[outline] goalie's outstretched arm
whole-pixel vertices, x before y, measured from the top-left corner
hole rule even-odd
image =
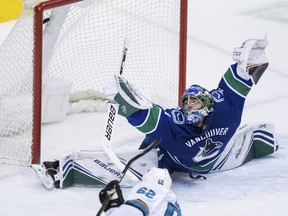
[[[162,108],[158,105],[154,104],[148,99],[129,82],[121,75],[115,75],[115,80],[116,84],[114,85],[114,93],[110,93],[113,91],[109,91],[109,95],[111,99],[115,100],[119,105],[118,115],[119,114],[126,117],[130,124],[135,127],[140,131],[146,134],[150,133],[156,130],[160,121],[161,115],[165,113]]]

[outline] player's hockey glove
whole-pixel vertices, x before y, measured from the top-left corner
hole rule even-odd
[[[267,69],[268,65],[269,64],[265,54],[265,49],[268,45],[268,41],[265,39],[249,39],[244,42],[241,47],[238,47],[234,48],[232,57],[237,63],[238,64],[237,69],[237,74],[242,78],[246,80],[252,79],[255,84],[257,84],[260,78],[263,74],[266,69]]]
[[[103,202],[107,199],[109,199],[110,200],[107,206],[104,210],[104,212],[105,212],[111,208],[116,207],[118,207],[124,203],[124,200],[123,195],[121,189],[117,180],[112,180],[114,181],[109,182],[106,187],[102,190],[100,191],[99,196],[100,201],[103,205]]]
[[[145,110],[149,109],[153,107],[153,104],[144,96],[129,82],[122,76],[120,75],[115,75],[115,83],[106,87],[104,90],[104,94],[105,94],[107,98],[115,100],[119,105],[119,108],[118,113],[126,118],[139,110]]]

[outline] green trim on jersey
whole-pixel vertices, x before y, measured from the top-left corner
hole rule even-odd
[[[157,105],[153,104],[153,107],[150,109],[149,110],[145,120],[141,125],[135,127],[138,129],[138,130],[144,133],[150,133],[154,131],[157,128],[159,121],[161,113],[161,107],[160,109]]]
[[[235,76],[230,68],[229,68],[224,75],[224,78],[226,82],[229,86],[233,90],[239,94],[243,97],[245,98],[248,94],[251,89],[251,87],[241,81],[235,77]]]

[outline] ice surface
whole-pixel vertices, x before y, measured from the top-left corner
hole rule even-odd
[[[267,55],[271,64],[256,87],[251,92],[247,101],[243,118],[243,122],[262,122],[268,121],[274,123],[280,146],[279,151],[270,156],[255,160],[242,167],[229,171],[207,175],[207,181],[189,181],[186,175],[173,176],[174,182],[172,188],[178,197],[184,216],[246,216],[253,215],[270,216],[274,215],[283,216],[288,214],[288,136],[287,129],[288,117],[287,113],[288,101],[288,90],[286,86],[288,81],[288,66],[287,61],[288,39],[288,3],[284,1],[269,0],[241,1],[222,0],[214,1],[209,0],[195,1],[189,1],[187,85],[197,83],[210,89],[216,87],[220,78],[232,62],[231,54],[234,47],[239,45],[248,38],[263,38],[266,33],[269,41]],[[95,215],[100,206],[98,199],[99,188],[71,188],[63,190],[48,191],[43,187],[31,168],[0,165],[0,215],[7,216],[25,215],[34,216],[62,216]],[[66,150],[92,147],[99,139],[103,131],[103,126],[106,113],[71,115],[61,123],[44,125],[42,133],[42,160],[50,160],[58,157],[60,153]],[[123,143],[127,141],[136,140],[135,148],[142,135],[135,129],[130,127],[124,119],[120,119],[121,127],[117,128],[115,142]],[[11,21],[0,25],[0,45],[15,22]],[[81,124],[84,120],[86,125],[84,132]],[[73,138],[68,134],[77,134]],[[70,123],[78,122],[76,126]],[[129,189],[124,189],[126,195]]]

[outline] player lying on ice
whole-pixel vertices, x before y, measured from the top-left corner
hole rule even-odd
[[[265,49],[268,43],[265,39],[255,40],[251,39],[244,42],[242,46],[233,50],[233,59],[237,63],[230,66],[221,79],[217,88],[209,91],[198,85],[192,85],[183,93],[181,106],[165,110],[160,106],[149,101],[119,74],[115,76],[116,86],[110,95],[119,105],[119,114],[127,118],[128,122],[146,135],[144,141],[139,148],[143,148],[155,138],[161,137],[158,155],[159,156],[158,167],[168,169],[169,173],[177,172],[198,173],[203,174],[235,168],[253,159],[274,153],[278,149],[274,136],[274,129],[272,124],[265,123],[255,124],[247,124],[239,127],[246,98],[253,85],[257,83],[268,66],[268,61],[265,54]],[[38,171],[42,179],[50,178],[49,172],[54,180],[50,185],[55,185],[59,188],[76,184],[83,184],[84,178],[93,180],[105,179],[104,185],[115,178],[115,169],[108,166],[107,158],[102,160],[90,156],[90,163],[81,159],[87,157],[87,153],[75,152],[62,156],[59,161],[52,163],[46,162]],[[110,171],[109,176],[99,177],[108,170]],[[97,170],[100,164],[102,171]]]
[[[138,216],[169,215],[173,215],[182,216],[181,211],[174,192],[170,190],[171,185],[172,181],[167,169],[163,169],[152,167],[148,172],[144,174],[142,182],[135,185],[131,190],[125,201],[124,200],[118,181],[115,180],[110,182],[104,189],[100,191],[99,196],[100,202],[103,203],[108,194],[111,198],[107,206],[104,210],[107,216],[125,216],[129,215]]]

